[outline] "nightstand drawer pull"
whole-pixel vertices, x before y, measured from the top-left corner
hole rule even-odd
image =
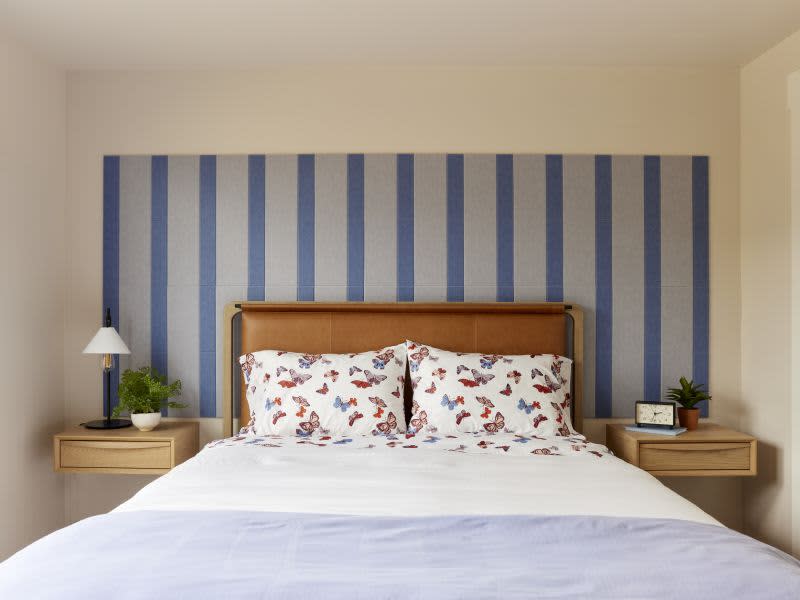
[[[746,470],[750,468],[750,443],[713,443],[653,444],[647,443],[640,446],[639,464],[641,468],[652,471],[709,470]]]
[[[60,450],[61,467],[100,468],[116,468],[167,469],[171,468],[171,443],[167,441],[162,442],[154,441],[131,442],[123,441],[96,441],[62,440]]]

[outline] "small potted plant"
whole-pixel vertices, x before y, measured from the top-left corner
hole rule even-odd
[[[161,422],[161,410],[164,406],[171,408],[186,408],[186,404],[169,401],[169,398],[181,395],[181,381],[177,380],[168,385],[165,377],[160,375],[154,367],[143,367],[137,370],[127,369],[122,375],[118,390],[119,402],[113,411],[113,417],[117,418],[121,412],[129,412],[133,425],[142,431],[149,431],[153,429]]]
[[[682,406],[678,409],[679,425],[689,430],[695,430],[698,426],[699,410],[695,405],[702,401],[711,399],[711,396],[702,389],[703,385],[689,381],[684,377],[680,377],[680,388],[669,388],[667,395],[667,399],[676,402]]]

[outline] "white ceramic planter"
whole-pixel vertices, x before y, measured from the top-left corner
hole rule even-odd
[[[133,425],[142,431],[150,431],[157,427],[161,420],[162,416],[160,412],[154,412],[152,413],[144,413],[132,414],[130,415]]]

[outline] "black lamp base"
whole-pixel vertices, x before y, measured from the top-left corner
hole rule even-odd
[[[84,423],[83,426],[92,429],[118,429],[128,427],[132,425],[131,421],[127,419],[104,419],[100,420],[96,420]]]

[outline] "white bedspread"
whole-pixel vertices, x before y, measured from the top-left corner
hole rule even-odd
[[[506,434],[478,434],[455,438],[372,437],[301,440],[294,438],[236,437],[210,444],[196,456],[145,487],[115,511],[158,510],[199,510],[216,509],[383,516],[462,515],[586,515],[677,519],[719,525],[717,521],[648,474],[608,454],[605,448],[576,439],[523,437]]]

